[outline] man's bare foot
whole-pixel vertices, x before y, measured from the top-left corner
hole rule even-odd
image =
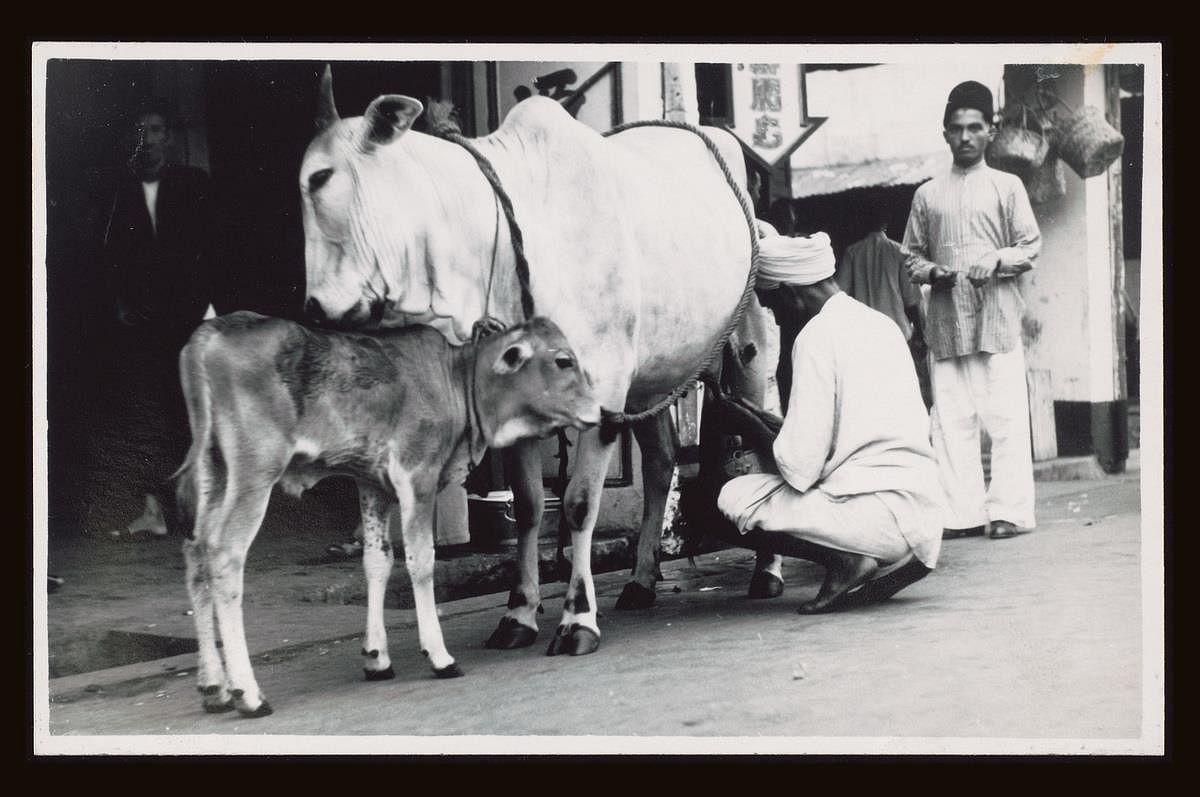
[[[865,598],[863,587],[879,568],[877,561],[871,557],[843,552],[831,552],[828,558],[826,577],[816,598],[801,605],[798,611],[802,614],[815,614],[836,611],[849,607],[861,592]]]
[[[141,533],[145,533],[153,537],[165,537],[168,533],[162,508],[156,497],[150,494],[145,494],[145,509],[142,515],[127,526],[127,533],[131,536]]]

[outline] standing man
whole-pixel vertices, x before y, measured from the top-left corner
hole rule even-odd
[[[949,502],[950,518],[944,537],[983,535],[986,526],[992,539],[1009,538],[1034,527],[1034,491],[1025,366],[1021,334],[1024,308],[1017,277],[1032,268],[1040,250],[1040,233],[1024,187],[1018,177],[989,168],[983,156],[994,135],[991,90],[970,80],[951,90],[943,116],[944,137],[954,157],[952,171],[921,186],[915,194],[904,240],[912,282],[930,285],[926,338],[934,359],[932,370],[933,405],[932,434],[941,480]],[[992,439],[991,482],[985,493],[980,445],[980,424]]]
[[[931,572],[941,547],[942,507],[934,455],[928,439],[928,417],[920,398],[916,376],[902,336],[894,321],[842,293],[834,279],[834,258],[827,234],[817,233],[807,238],[769,237],[761,240],[756,294],[781,324],[794,322],[800,329],[791,352],[794,376],[788,413],[771,447],[770,472],[746,474],[729,480],[719,493],[718,508],[744,536],[744,545],[764,553],[802,557],[825,565],[826,576],[816,598],[799,606],[802,614],[836,611],[867,601],[885,599]]]
[[[178,354],[197,325],[202,321],[213,297],[212,254],[215,234],[207,173],[198,168],[168,163],[168,149],[172,142],[171,119],[164,103],[150,103],[138,109],[130,121],[136,144],[116,187],[103,245],[104,265],[113,296],[118,327],[113,369],[125,383],[129,398],[126,409],[132,416],[127,438],[137,451],[132,461],[141,472],[124,475],[146,493],[144,514],[128,523],[124,531],[162,536],[168,532],[163,512],[173,506],[169,475],[183,460],[189,440],[189,429],[180,385]]]
[[[867,203],[864,214],[871,230],[861,239],[850,245],[843,254],[836,276],[839,286],[853,298],[889,317],[897,324],[909,345],[917,372],[923,400],[928,408],[932,402],[928,381],[927,352],[919,309],[920,291],[909,279],[906,268],[906,256],[900,244],[888,237],[887,207],[878,200]]]

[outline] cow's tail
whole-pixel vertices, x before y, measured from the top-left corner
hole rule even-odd
[[[204,357],[215,330],[205,323],[195,333],[181,352],[179,362],[181,385],[186,405],[192,441],[183,463],[171,477],[175,483],[180,522],[184,525],[189,539],[194,538],[200,502],[211,492],[214,460],[219,458],[213,450],[213,421],[211,391]]]

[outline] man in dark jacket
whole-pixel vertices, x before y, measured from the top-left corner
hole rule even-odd
[[[104,241],[104,264],[120,325],[115,362],[122,378],[127,378],[132,421],[128,436],[137,453],[130,459],[142,473],[123,474],[146,491],[144,514],[126,526],[129,533],[148,532],[158,537],[167,533],[162,509],[170,507],[168,476],[182,460],[188,444],[188,425],[179,385],[178,354],[193,330],[203,320],[213,295],[212,256],[214,229],[208,175],[199,168],[168,163],[168,150],[173,141],[169,115],[163,104],[151,104],[139,109],[133,119],[136,145],[116,188]]]

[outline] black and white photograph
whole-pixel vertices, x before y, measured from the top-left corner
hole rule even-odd
[[[612,43],[146,42],[32,41],[32,256],[32,754],[39,756],[150,755],[845,755],[1162,756],[1168,750],[1163,408],[1164,150],[1163,43]]]

